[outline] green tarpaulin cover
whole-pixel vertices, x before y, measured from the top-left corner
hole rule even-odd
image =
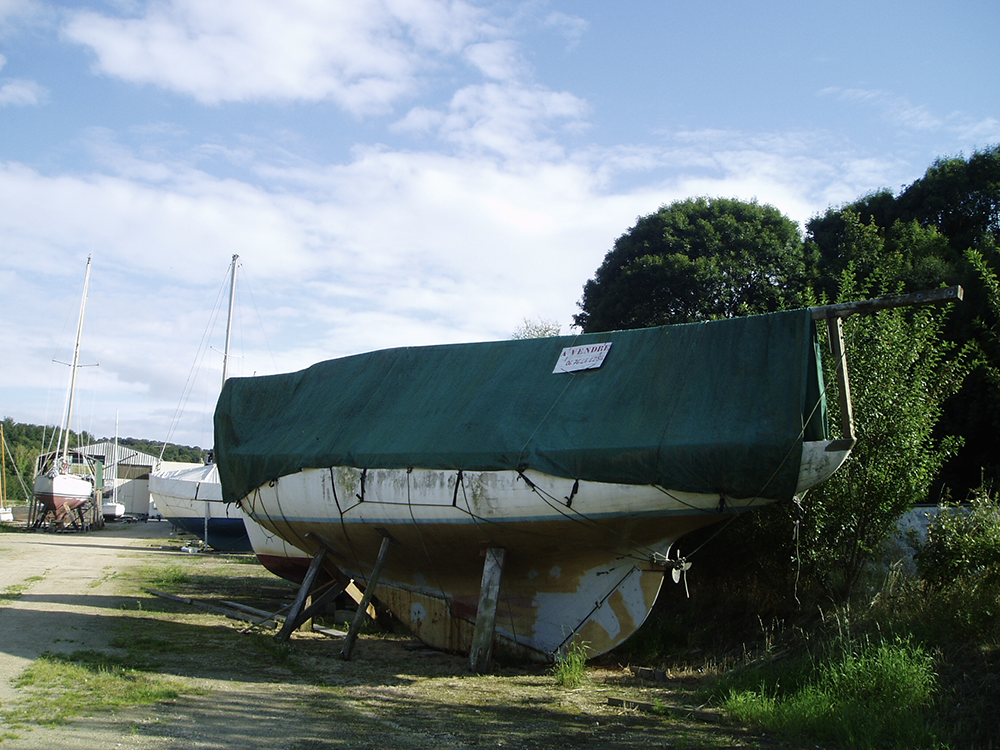
[[[227,380],[215,412],[215,449],[225,501],[234,502],[268,481],[303,469],[335,466],[464,470],[534,470],[571,479],[657,485],[674,490],[720,493],[733,497],[790,498],[796,485],[802,441],[827,438],[823,385],[814,325],[807,309],[728,320],[575,336],[391,349],[326,361],[292,374]],[[597,369],[552,373],[563,349],[611,342],[602,365]]]

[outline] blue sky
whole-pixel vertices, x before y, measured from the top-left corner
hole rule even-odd
[[[207,328],[233,253],[241,256],[233,375],[296,370],[323,359],[384,347],[504,339],[526,320],[555,320],[567,334],[583,288],[619,235],[660,205],[692,196],[737,197],[771,204],[799,223],[877,188],[899,188],[919,178],[936,157],[965,154],[1000,141],[1000,8],[995,1],[796,3],[628,1],[304,0],[119,0],[71,3],[0,0],[0,287],[5,315],[0,330],[0,412],[22,422],[59,423],[68,376],[70,359],[87,255],[94,259],[81,357],[78,398],[74,427],[110,437],[118,414],[120,435],[208,446],[221,371],[222,323]],[[202,339],[210,347],[194,368]]]

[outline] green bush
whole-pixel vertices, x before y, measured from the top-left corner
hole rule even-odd
[[[975,491],[968,505],[949,504],[929,526],[927,541],[916,546],[915,559],[920,576],[933,588],[938,589],[962,579],[995,576],[1000,565],[1000,509],[996,496],[983,487]]]

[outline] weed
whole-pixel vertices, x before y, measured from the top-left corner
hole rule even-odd
[[[552,667],[552,672],[558,685],[572,689],[582,685],[586,676],[586,663],[588,651],[588,645],[583,642],[576,642],[569,649],[558,654]]]
[[[189,574],[180,565],[169,565],[151,572],[149,576],[149,581],[151,585],[166,588],[183,585],[189,582],[190,578]]]

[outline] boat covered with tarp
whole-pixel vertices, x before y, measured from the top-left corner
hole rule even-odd
[[[327,548],[326,568],[363,584],[372,573],[383,539],[391,539],[375,596],[423,641],[449,650],[468,651],[473,637],[487,548],[504,550],[504,561],[496,608],[496,643],[545,659],[577,642],[600,654],[626,639],[648,615],[671,561],[671,549],[681,535],[729,516],[792,497],[830,475],[848,455],[852,441],[831,441],[827,425],[825,390],[815,324],[810,309],[734,319],[586,335],[391,349],[330,360],[290,374],[227,380],[215,413],[216,458],[225,502],[237,503],[258,522],[308,554]]]

